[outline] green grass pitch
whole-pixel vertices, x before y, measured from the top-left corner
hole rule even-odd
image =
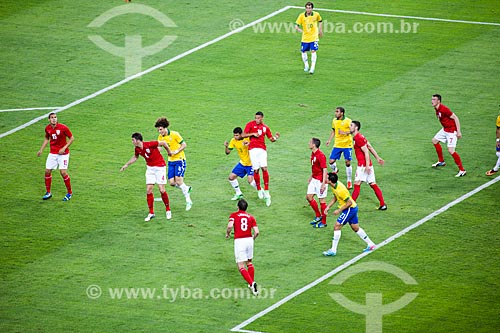
[[[53,199],[43,202],[45,156],[36,157],[47,121],[42,120],[1,138],[0,255],[0,332],[226,332],[360,254],[365,245],[348,227],[344,228],[337,257],[327,259],[320,254],[330,246],[334,219],[329,216],[328,229],[313,230],[308,223],[314,215],[304,198],[310,173],[308,141],[314,135],[326,143],[335,106],[344,105],[350,118],[362,121],[362,131],[386,161],[385,167],[376,166],[377,179],[390,209],[382,213],[371,189],[364,183],[358,200],[361,225],[377,244],[490,180],[484,173],[494,165],[495,119],[499,113],[500,65],[500,7],[496,1],[346,1],[315,1],[316,8],[406,16],[402,18],[320,10],[326,27],[373,27],[380,24],[418,23],[415,33],[352,33],[328,30],[321,40],[315,75],[304,74],[299,51],[300,34],[285,31],[303,9],[290,8],[254,26],[220,40],[156,70],[59,112],[59,121],[70,126],[76,139],[71,148],[70,174],[74,192],[71,202],[61,202],[66,190],[57,171],[53,178]],[[372,271],[351,277],[341,285],[332,285],[329,278],[244,326],[243,330],[259,332],[368,332],[366,316],[344,308],[328,294],[341,293],[353,302],[365,305],[367,294],[380,294],[385,307],[409,293],[419,294],[410,304],[381,318],[383,332],[494,332],[500,324],[499,186],[498,181],[352,265],[380,262],[397,267],[417,281],[409,286],[388,272]],[[250,23],[287,6],[303,6],[305,2],[269,1],[133,1],[31,1],[6,0],[0,3],[0,83],[0,110],[66,106],[125,79],[125,60],[96,46],[88,36],[97,34],[121,48],[126,36],[141,35],[142,46],[153,45],[166,35],[177,37],[168,47],[142,59],[142,71],[229,33],[230,22]],[[236,209],[227,177],[237,160],[236,153],[225,156],[223,142],[231,137],[233,128],[252,120],[256,111],[264,111],[266,123],[283,137],[268,146],[272,205],[268,209],[243,179],[240,183],[262,232],[255,245],[256,280],[263,289],[261,297],[250,296],[233,260],[233,241],[223,238],[228,215]],[[145,163],[142,159],[120,174],[119,169],[133,154],[130,134],[140,130],[147,141],[157,138],[154,121],[161,116],[169,117],[172,129],[180,132],[188,144],[186,183],[193,187],[193,210],[186,212],[180,190],[168,188],[174,218],[167,222],[162,213],[162,203],[155,203],[158,217],[148,224],[144,180]],[[446,168],[431,169],[437,157],[430,140],[440,127],[429,100],[434,92],[442,94],[444,103],[460,116],[463,135],[457,146],[468,175],[456,180],[456,168],[445,147]],[[88,25],[107,10],[133,5],[165,14],[176,26],[166,27],[151,16],[131,13],[116,16],[98,29]],[[45,114],[49,110],[0,111],[0,135]],[[498,23],[493,25],[415,19],[407,16]],[[135,287],[139,294],[119,297],[113,292]],[[343,182],[346,174],[340,160],[340,177]],[[91,297],[98,286],[102,296]],[[331,148],[322,145],[327,155]]]

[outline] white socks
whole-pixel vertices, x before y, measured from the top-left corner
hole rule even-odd
[[[236,196],[237,195],[242,195],[242,194],[241,190],[239,186],[238,179],[234,179],[236,180],[229,180],[230,183],[233,188],[234,188]]]
[[[317,58],[317,56],[316,52],[311,52],[311,71],[314,72]]]
[[[493,169],[494,171],[498,171],[500,168],[500,152],[497,151],[496,154],[498,158],[495,166]]]
[[[368,236],[364,230],[360,227],[359,226],[359,230],[356,232],[359,237],[364,241],[366,242],[369,247],[370,245],[370,247],[375,245]]]
[[[341,230],[334,230],[334,234],[332,240],[332,246],[331,250],[336,253],[337,251],[338,244],[341,237]]]
[[[352,166],[347,167],[346,165],[346,172],[347,180],[348,182],[352,182]]]
[[[304,63],[304,67],[309,67],[308,62],[308,56],[306,52],[302,52],[304,53],[301,53],[303,62]]]
[[[178,186],[181,190],[186,199],[186,202],[190,202],[191,201],[189,191],[189,186],[188,186],[184,183],[183,183],[179,186]]]

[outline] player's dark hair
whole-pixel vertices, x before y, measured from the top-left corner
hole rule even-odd
[[[355,120],[351,122],[354,124],[355,124],[355,125],[359,131],[361,128],[361,123],[358,121]]]
[[[435,94],[431,96],[433,97],[437,97],[440,103],[441,101],[441,95],[439,94]]]
[[[320,139],[316,138],[312,138],[312,140],[313,144],[317,147],[315,148],[319,148],[321,143]]]
[[[143,137],[141,133],[137,132],[136,132],[132,134],[132,138],[140,141],[143,141]]]
[[[263,117],[264,117],[264,116],[263,112],[259,111],[258,112],[257,111],[255,115],[259,115]]]
[[[306,8],[309,4],[312,8],[314,8],[314,4],[312,2],[307,2],[305,5]]]
[[[51,116],[57,114],[55,112],[50,112],[52,113],[49,113],[48,118],[49,120]]]
[[[336,110],[338,110],[344,114],[345,114],[345,110],[344,107],[339,107],[341,106],[337,107],[336,106]]]
[[[236,134],[242,134],[243,132],[242,128],[241,127],[237,127],[233,129],[233,133]]]
[[[240,199],[237,204],[239,209],[239,210],[244,211],[246,211],[248,206],[248,204],[246,200],[244,199]]]
[[[336,182],[337,184],[338,178],[338,177],[336,173],[332,172],[328,173],[328,178],[330,181],[331,182],[335,184]]]
[[[166,128],[170,127],[169,126],[169,122],[166,117],[160,117],[162,118],[158,118],[155,124],[155,128],[161,127]]]

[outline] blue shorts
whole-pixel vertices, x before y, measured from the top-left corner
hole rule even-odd
[[[186,166],[186,161],[184,160],[177,160],[179,161],[168,162],[168,179],[171,179],[175,177],[184,177]]]
[[[337,221],[339,224],[344,225],[348,223],[351,225],[352,224],[358,224],[358,214],[357,216],[358,211],[358,207],[357,206],[353,208],[351,208],[351,207],[341,213],[338,218]]]
[[[317,51],[319,47],[318,42],[319,41],[314,41],[316,42],[308,42],[310,43],[301,42],[301,52],[313,51]]]
[[[247,175],[249,176],[253,176],[254,174],[254,172],[252,166],[243,166],[240,162],[233,168],[232,173],[236,174],[237,176],[242,178]]]
[[[342,154],[344,155],[344,159],[347,160],[351,161],[352,159],[352,148],[338,148],[334,147],[332,151],[330,157],[330,159],[337,160],[339,160]]]

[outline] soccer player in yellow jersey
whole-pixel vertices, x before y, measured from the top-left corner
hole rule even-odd
[[[495,174],[499,171],[500,167],[500,114],[497,118],[496,123],[496,155],[498,158],[495,166],[490,170],[486,172],[486,176],[491,176]]]
[[[314,73],[317,59],[317,54],[319,38],[323,36],[322,19],[319,13],[313,11],[314,6],[312,2],[307,2],[305,6],[306,11],[300,14],[297,19],[295,28],[298,32],[302,33],[301,46],[302,59],[304,64],[304,71],[312,74]],[[309,67],[307,51],[311,51],[311,66]]]
[[[254,173],[250,159],[248,147],[250,139],[242,136],[243,131],[241,127],[236,127],[233,131],[233,137],[228,144],[227,140],[224,143],[226,156],[229,155],[233,149],[236,149],[239,156],[240,160],[233,169],[228,178],[229,182],[235,191],[235,194],[231,200],[238,200],[244,197],[239,185],[237,177],[243,178],[246,175],[249,184],[257,190],[256,183],[254,179]]]
[[[186,167],[186,160],[185,153],[186,143],[178,132],[169,130],[169,121],[164,117],[157,119],[155,126],[159,131],[158,141],[162,141],[166,142],[171,152],[168,158],[168,180],[170,185],[181,189],[186,201],[186,211],[190,210],[193,204],[191,198],[190,199],[191,186],[187,186],[184,182],[184,178]]]
[[[338,169],[335,161],[339,159],[343,153],[346,167],[347,185],[348,190],[352,189],[352,168],[351,164],[352,158],[352,154],[353,140],[350,127],[352,120],[345,116],[345,109],[342,107],[337,107],[335,111],[335,117],[332,122],[332,131],[326,144],[328,147],[333,137],[335,139],[332,151],[330,156],[329,163],[334,173],[338,173]]]
[[[339,215],[334,227],[334,233],[332,241],[332,247],[326,251],[322,252],[324,256],[335,256],[337,252],[337,248],[341,235],[341,228],[348,222],[352,230],[368,245],[362,252],[368,252],[374,250],[376,246],[371,240],[363,229],[359,226],[358,219],[358,208],[356,202],[352,199],[348,190],[342,183],[338,181],[338,177],[336,173],[330,172],[328,176],[327,182],[330,186],[334,195],[334,197],[324,210],[324,214],[327,215],[330,208],[337,202],[339,208],[334,211],[334,215]]]

